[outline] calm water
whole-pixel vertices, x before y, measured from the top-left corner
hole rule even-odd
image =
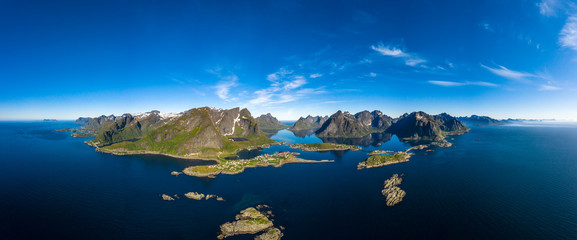
[[[470,133],[454,137],[452,148],[439,148],[432,152],[418,151],[410,162],[373,169],[356,170],[356,164],[364,159],[368,151],[375,149],[401,150],[410,147],[392,136],[390,141],[376,146],[369,144],[364,151],[352,152],[303,153],[301,157],[308,159],[332,159],[333,163],[311,164],[289,164],[277,169],[273,167],[248,169],[243,174],[218,176],[214,180],[184,176],[171,176],[169,172],[182,170],[186,166],[204,163],[156,156],[115,156],[96,152],[82,142],[90,138],[74,138],[52,129],[76,126],[70,122],[0,122],[0,239],[31,239],[46,238],[73,239],[216,239],[219,224],[232,220],[239,210],[259,204],[269,204],[276,216],[275,223],[285,227],[285,239],[573,239],[577,238],[577,125],[532,125],[481,127],[473,128]],[[405,174],[401,187],[407,194],[404,201],[393,207],[386,207],[384,198],[380,193],[384,181],[394,173]],[[159,194],[183,194],[192,191],[221,195],[228,201],[223,202],[180,199],[170,202],[160,200]],[[285,130],[272,137],[285,142],[317,142],[321,140],[311,135],[301,138]],[[281,145],[262,150],[261,154],[289,149]]]

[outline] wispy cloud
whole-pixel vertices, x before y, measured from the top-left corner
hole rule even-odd
[[[486,22],[481,22],[479,25],[481,28],[485,30],[490,32],[494,32],[494,30],[490,24]]]
[[[482,67],[488,70],[494,74],[508,79],[526,83],[532,82],[527,78],[531,78],[538,77],[537,75],[525,72],[523,72],[511,70],[503,66],[498,66],[498,68],[492,68],[485,65],[481,64]]]
[[[325,101],[322,103],[327,104],[333,104],[345,102],[343,101]]]
[[[565,24],[560,33],[559,41],[561,45],[561,46],[570,48],[576,51],[577,51],[577,14],[571,16],[567,19]]]
[[[391,46],[386,46],[381,42],[376,45],[371,45],[371,49],[381,54],[381,55],[393,57],[398,58],[402,58],[405,62],[406,65],[414,67],[426,62],[426,60],[419,57],[417,55],[408,53],[397,47]]]
[[[293,73],[295,71],[284,69],[286,68],[280,68],[280,70],[278,72],[272,73],[266,76],[268,81],[276,82],[283,78],[284,78],[289,75]]]
[[[445,81],[440,81],[430,80],[432,81],[427,81],[431,84],[432,84],[445,87],[450,87],[465,86],[472,85],[477,86],[494,87],[498,87],[499,85],[493,83],[480,81],[476,82],[471,82],[467,81],[465,82]]]
[[[239,98],[232,97],[230,93],[230,89],[238,85],[238,76],[231,72],[227,72],[223,73],[223,68],[218,67],[214,69],[208,69],[207,71],[212,74],[216,75],[220,80],[214,87],[216,95],[221,99],[228,102],[235,101]]]
[[[382,43],[377,44],[379,45],[372,45],[371,48],[372,49],[378,52],[383,55],[387,56],[398,57],[405,57],[409,56],[409,55],[400,49],[395,47],[387,46],[386,46]]]
[[[220,82],[215,86],[216,90],[216,95],[223,100],[229,102],[237,100],[236,98],[232,98],[230,95],[230,89],[233,87],[237,86],[238,78],[236,75],[232,74],[233,75],[224,76]]]
[[[515,71],[509,69],[503,66],[499,66],[498,68],[494,68],[488,67],[482,64],[480,65],[490,71],[496,75],[519,82],[531,86],[537,87],[537,90],[543,91],[562,90],[562,89],[558,87],[553,85],[555,82],[553,78],[545,72],[537,73],[537,74],[525,72]]]
[[[549,85],[541,85],[539,89],[541,91],[552,91],[561,90],[561,88],[555,86]]]
[[[419,58],[414,57],[412,58],[405,58],[405,64],[409,66],[413,66],[413,67],[426,62],[426,60]]]
[[[366,12],[359,10],[355,10],[353,13],[353,20],[355,20],[357,22],[365,24],[371,24],[376,22],[377,20],[374,16]]]
[[[562,5],[560,1],[558,0],[543,0],[539,3],[537,3],[537,5],[539,8],[541,14],[545,16],[555,16],[557,12],[557,11],[561,6]]]
[[[315,74],[311,74],[310,73],[309,78],[313,79],[318,78],[323,76],[323,74],[317,73],[313,73]]]
[[[253,92],[257,96],[253,98],[247,103],[251,105],[268,106],[275,104],[293,102],[301,99],[309,95],[320,94],[325,92],[322,88],[304,88],[302,87],[308,83],[306,78],[301,75],[294,74],[294,71],[282,68],[277,72],[267,75],[267,80],[271,82],[270,87]],[[320,77],[320,73],[319,75],[315,75],[315,77]]]
[[[372,72],[371,72],[365,76],[370,77],[375,77],[378,75],[376,73]]]

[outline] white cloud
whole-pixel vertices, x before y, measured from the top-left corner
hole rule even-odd
[[[448,81],[438,81],[432,80],[427,82],[436,85],[448,87],[457,86],[461,86],[465,85],[463,83]]]
[[[410,54],[396,47],[386,46],[381,42],[376,45],[371,45],[371,49],[381,54],[381,55],[393,57],[398,58],[402,58],[404,61],[406,65],[414,67],[426,62],[426,60],[419,57],[414,54]]]
[[[477,82],[463,82],[445,81],[438,81],[432,80],[427,82],[436,85],[447,87],[463,86],[472,85],[490,87],[498,87],[499,85],[488,82],[479,81]]]
[[[559,8],[561,4],[559,0],[543,0],[539,3],[537,3],[537,5],[539,8],[541,14],[545,16],[555,16],[558,8]]]
[[[359,63],[360,64],[368,64],[372,63],[372,60],[367,58],[362,59]]]
[[[511,70],[503,66],[499,66],[499,68],[492,68],[481,64],[482,67],[488,70],[494,74],[508,79],[515,80],[521,82],[528,83],[531,81],[526,78],[530,78],[537,77],[536,75],[524,72],[522,72]]]
[[[287,90],[291,90],[299,87],[307,83],[306,79],[302,76],[295,76],[293,81],[287,81],[283,83],[283,88]]]
[[[309,95],[324,93],[324,90],[311,88],[301,88],[308,83],[306,78],[303,76],[294,74],[294,71],[281,68],[278,72],[267,75],[267,80],[272,82],[268,88],[258,90],[253,93],[257,96],[248,101],[249,105],[269,106],[271,105],[297,101]],[[323,76],[320,74],[311,74],[311,76],[316,77]]]
[[[323,87],[319,87],[321,88],[306,88],[296,91],[297,95],[310,94],[319,94],[326,93],[326,92]]]
[[[383,55],[387,56],[398,57],[405,57],[409,56],[408,54],[402,51],[402,50],[395,47],[386,46],[385,47],[383,43],[379,43],[377,46],[373,45],[370,48],[378,52]]]
[[[309,78],[313,79],[318,78],[323,76],[323,74],[317,73],[313,73],[315,74],[311,74],[310,73]]]
[[[568,18],[563,28],[560,33],[559,41],[561,45],[561,46],[570,48],[576,51],[577,51],[577,15],[573,15]]]
[[[220,98],[228,102],[238,100],[235,98],[231,98],[230,95],[230,89],[233,87],[237,86],[238,78],[236,75],[232,74],[227,76],[222,77],[222,80],[215,86],[216,90],[216,95]]]
[[[426,60],[419,58],[415,57],[413,58],[406,58],[405,61],[406,65],[411,66],[416,66],[422,63],[425,63],[426,61]]]
[[[483,22],[478,25],[485,30],[490,32],[494,32],[494,30],[490,24],[486,22]]]
[[[539,89],[541,91],[550,91],[561,90],[561,88],[555,86],[549,85],[541,85]]]
[[[371,72],[366,76],[371,77],[375,77],[378,75],[376,73],[372,72]]]
[[[280,80],[284,78],[288,75],[292,74],[294,72],[291,70],[287,70],[283,68],[280,68],[279,71],[271,74],[267,75],[267,80],[270,81],[275,82]]]

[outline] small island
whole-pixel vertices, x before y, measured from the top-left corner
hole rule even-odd
[[[242,160],[221,160],[219,164],[204,166],[194,166],[186,168],[181,172],[190,176],[203,177],[214,177],[219,174],[237,174],[243,172],[245,168],[264,167],[270,166],[279,167],[287,163],[319,163],[334,162],[330,160],[307,160],[295,157],[299,153],[283,152],[277,152],[279,153],[261,155],[250,159]]]
[[[362,150],[362,148],[358,146],[352,145],[343,144],[329,143],[299,143],[295,144],[289,144],[289,147],[293,149],[300,149],[306,151],[315,151],[319,152],[332,151],[339,151],[350,150],[355,151]]]
[[[221,197],[216,195],[210,194],[206,194],[194,192],[190,192],[185,194],[184,194],[186,198],[197,200],[208,200],[214,198],[218,201],[226,201]]]
[[[409,152],[410,149],[398,152],[386,151],[377,150],[369,153],[370,156],[365,160],[361,162],[357,165],[357,169],[360,170],[366,168],[371,168],[384,166],[409,161],[410,157],[415,154]]]
[[[243,210],[235,217],[236,221],[224,223],[220,227],[221,234],[218,237],[218,239],[223,239],[230,236],[245,234],[256,234],[262,232],[262,234],[258,235],[255,239],[260,239],[275,240],[280,239],[283,235],[279,228],[275,228],[271,219],[272,215],[271,211],[263,212],[265,211],[258,211],[269,207],[265,205],[260,205],[255,208],[251,207]]]
[[[168,201],[173,201],[176,200],[172,197],[166,194],[162,194],[161,197],[163,200]],[[177,195],[174,196],[177,197]]]
[[[386,197],[386,205],[389,206],[393,206],[401,202],[406,194],[406,192],[397,186],[401,184],[402,180],[402,179],[398,174],[394,174],[390,179],[387,179],[384,183],[384,188],[381,193],[382,193],[382,195]]]

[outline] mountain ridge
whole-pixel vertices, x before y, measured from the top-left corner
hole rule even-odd
[[[240,150],[274,142],[265,136],[254,119],[246,108],[218,109],[206,107],[189,109],[181,114],[162,119],[158,112],[152,112],[136,117],[131,114],[125,114],[120,117],[114,117],[114,122],[105,124],[98,130],[96,138],[88,143],[100,151],[118,154],[127,154],[150,153],[166,154],[178,157],[192,157],[217,159],[223,156],[234,155]],[[113,120],[111,116],[106,119]]]

